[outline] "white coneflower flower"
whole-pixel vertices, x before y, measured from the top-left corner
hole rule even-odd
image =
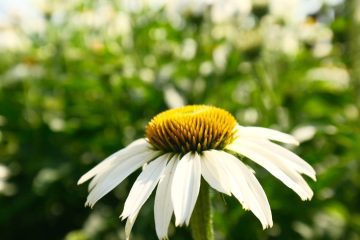
[[[168,227],[173,213],[175,214],[175,225],[180,226],[184,224],[188,225],[198,196],[202,176],[213,189],[228,195],[234,195],[246,210],[251,210],[260,221],[264,229],[273,225],[270,207],[266,196],[253,171],[238,159],[238,155],[245,156],[263,167],[297,193],[304,200],[311,199],[314,194],[301,175],[305,174],[315,180],[315,171],[310,165],[298,156],[286,149],[272,142],[271,140],[289,144],[298,145],[298,141],[290,135],[274,130],[265,128],[240,126],[232,115],[226,111],[216,107],[201,105],[193,105],[170,110],[160,113],[149,122],[146,129],[146,138],[138,139],[125,148],[115,153],[96,166],[80,178],[78,185],[92,178],[89,187],[89,193],[86,204],[92,207],[97,201],[113,189],[138,168],[145,166],[135,182],[126,200],[121,217],[127,220],[125,231],[128,237],[140,209],[157,185],[154,208],[156,232],[160,239],[167,238]]]

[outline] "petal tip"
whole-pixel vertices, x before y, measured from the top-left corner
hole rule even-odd
[[[317,180],[315,173],[314,175],[309,176],[312,180],[316,182]]]
[[[87,200],[85,204],[85,207],[90,207],[92,210],[96,202],[92,202],[89,200]]]
[[[273,223],[272,222],[262,225],[263,230],[269,229],[273,227]]]
[[[313,168],[313,171],[312,176],[310,176],[312,180],[317,181],[316,172]]]
[[[312,199],[313,195],[313,193],[310,194],[306,196],[301,196],[301,200],[304,201],[310,201]]]
[[[77,185],[80,185],[84,183],[85,181],[84,177],[82,177],[77,181]]]
[[[296,145],[294,146],[299,146],[300,144],[300,143],[294,136],[293,142],[290,144]]]
[[[175,227],[182,227],[184,224],[184,220],[180,221],[181,220],[176,220],[175,223]]]

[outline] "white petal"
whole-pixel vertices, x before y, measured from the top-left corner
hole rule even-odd
[[[156,186],[166,166],[166,164],[170,156],[171,155],[167,153],[159,157],[148,164],[141,173],[136,180],[126,200],[123,211],[121,215],[123,219],[137,212],[142,206],[148,198]]]
[[[175,218],[176,218],[175,225],[180,226],[184,224],[188,225],[199,193],[201,176],[201,169],[200,156],[196,153],[192,153],[190,152],[183,156],[183,157],[179,162],[177,166],[175,171],[171,189],[171,197],[174,210]]]
[[[144,152],[131,157],[119,163],[115,166],[111,168],[99,178],[95,185],[88,195],[86,205],[92,206],[101,198],[113,189],[118,185],[129,175],[145,163],[153,159],[158,156],[159,156],[159,152],[151,150]]]
[[[143,138],[136,140],[126,147],[116,152],[105,159],[98,164],[85,174],[79,179],[78,184],[81,184],[90,179],[96,175],[107,170],[118,163],[130,157],[130,156],[138,154],[145,151],[149,150],[149,143]]]
[[[130,238],[130,234],[133,226],[138,215],[140,209],[134,213],[127,218],[127,221],[125,227],[125,232],[126,240],[129,240]]]
[[[234,177],[231,176],[227,166],[224,163],[223,156],[221,156],[217,150],[211,150],[207,151],[204,151],[204,155],[206,158],[206,160],[211,159],[214,163],[216,160],[218,166],[217,171],[222,173],[220,173],[222,179],[218,181],[225,181],[224,185],[226,186],[227,192],[229,189],[231,193],[235,193],[235,197],[239,200],[242,205],[244,209],[249,210],[249,207],[245,200],[245,197],[241,191],[234,191]],[[203,173],[203,168],[202,171]]]
[[[300,174],[288,166],[278,159],[278,157],[268,150],[258,146],[249,141],[242,141],[240,145],[237,141],[227,146],[227,149],[231,150],[240,154],[250,159],[263,167],[267,170],[273,175],[280,180],[287,186],[297,193],[301,198],[303,200],[311,199],[313,195],[312,191]]]
[[[293,136],[273,129],[258,127],[247,127],[239,126],[238,124],[237,128],[239,137],[253,137],[272,140],[289,144],[298,145],[299,145],[299,143]]]
[[[210,186],[220,192],[224,193],[228,195],[231,195],[230,185],[228,177],[228,174],[221,161],[221,159],[218,159],[216,155],[214,156],[211,151],[204,151],[202,156],[201,159],[201,171],[202,175],[207,182],[208,182]]]
[[[212,155],[217,157],[221,161],[223,165],[226,169],[230,180],[231,180],[231,190],[235,197],[244,205],[253,212],[255,216],[259,219],[264,229],[273,225],[271,211],[270,206],[265,193],[263,189],[251,170],[244,164],[238,159],[232,155],[222,151],[212,150]]]
[[[297,155],[283,147],[272,142],[266,140],[252,139],[247,139],[243,141],[249,141],[255,144],[259,147],[261,147],[265,148],[272,153],[277,156],[279,160],[295,169],[298,172],[306,175],[310,177],[314,180],[316,180],[316,173],[315,171],[310,164],[309,164],[304,160]],[[239,139],[240,144],[242,140]]]
[[[173,211],[173,208],[171,200],[171,186],[176,166],[179,160],[180,160],[178,155],[174,155],[167,165],[163,175],[159,182],[156,193],[154,207],[154,214],[156,230],[157,235],[159,239],[167,239],[168,228],[170,223]]]

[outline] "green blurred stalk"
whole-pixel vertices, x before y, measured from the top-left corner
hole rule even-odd
[[[190,224],[193,240],[213,240],[214,238],[213,226],[212,215],[212,211],[210,202],[209,187],[206,181],[202,180],[199,195],[191,219]]]
[[[360,102],[360,45],[360,0],[348,0],[346,2],[348,21],[349,23],[347,31],[348,33],[349,39],[346,44],[349,55],[348,53],[349,58],[348,58],[351,77],[352,82],[356,89],[358,98],[357,100],[359,104]]]

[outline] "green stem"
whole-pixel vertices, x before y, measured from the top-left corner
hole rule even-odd
[[[214,238],[213,228],[212,215],[211,207],[210,203],[209,186],[206,181],[202,180],[199,195],[191,219],[190,224],[193,240],[213,240]]]

